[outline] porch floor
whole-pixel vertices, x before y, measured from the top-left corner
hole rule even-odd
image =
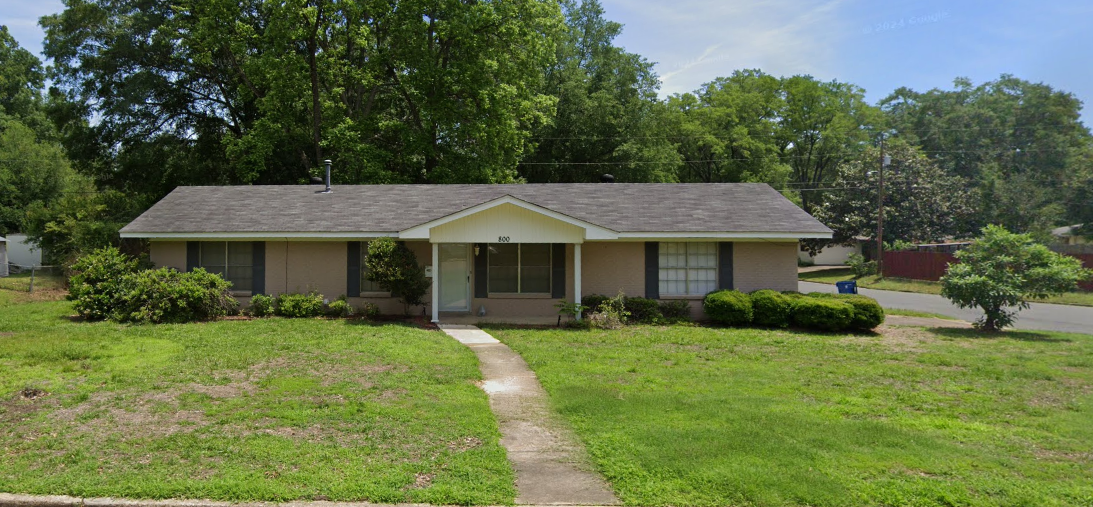
[[[480,323],[499,324],[532,325],[542,326],[547,325],[552,326],[558,324],[558,316],[479,316],[466,313],[452,313],[440,312],[439,317],[440,324],[463,325],[476,325]]]

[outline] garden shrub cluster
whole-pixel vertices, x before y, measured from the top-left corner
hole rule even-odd
[[[708,294],[703,301],[703,310],[711,320],[720,324],[734,326],[741,326],[750,324],[753,319],[754,311],[751,299],[748,295],[736,290],[720,290]]]
[[[73,301],[73,309],[87,320],[109,320],[128,323],[179,323],[213,319],[235,311],[238,306],[230,291],[231,284],[219,276],[200,269],[185,273],[169,268],[140,270],[138,262],[113,247],[106,247],[80,258],[72,267],[69,299]]]
[[[747,294],[733,290],[722,290],[707,294],[703,307],[708,317],[718,324],[734,326],[756,325],[779,328],[792,325],[807,329],[826,331],[869,331],[884,322],[884,309],[873,299],[860,295],[813,293],[806,295],[793,292],[781,293],[770,290],[762,290]]]
[[[322,295],[313,291],[306,294],[294,293],[284,293],[277,296],[274,307],[274,314],[279,316],[293,318],[306,318],[322,316],[325,312]]]
[[[621,296],[622,308],[628,315],[625,321],[629,323],[660,325],[690,321],[690,304],[685,300],[674,300],[662,301],[641,297]],[[583,297],[581,303],[590,315],[602,312],[604,304],[617,299],[597,294],[591,294]]]
[[[349,303],[348,299],[344,294],[335,300],[325,304],[323,294],[313,291],[305,294],[295,293],[285,293],[275,297],[259,294],[252,297],[248,313],[254,317],[265,317],[273,315],[290,318],[311,318],[323,316],[338,318],[349,318],[359,316],[372,320],[379,316],[379,310],[376,305],[368,302],[363,303],[360,308],[356,308]]]

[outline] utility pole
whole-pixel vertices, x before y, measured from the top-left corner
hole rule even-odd
[[[891,157],[885,155],[884,146],[884,135],[882,132],[880,140],[880,168],[878,174],[878,209],[877,242],[876,246],[877,256],[877,275],[883,278],[883,248],[884,192],[884,168],[890,164]]]

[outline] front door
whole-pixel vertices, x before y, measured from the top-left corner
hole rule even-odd
[[[441,243],[439,247],[439,311],[470,311],[469,289],[470,273],[468,259],[468,244],[462,243]]]

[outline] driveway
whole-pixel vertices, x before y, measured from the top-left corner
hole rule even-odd
[[[1031,330],[1044,330],[1093,334],[1093,307],[1032,303],[1030,309],[1019,311],[1014,327],[1018,329]],[[890,291],[859,288],[859,293],[874,298],[884,307],[921,311],[956,317],[971,322],[983,315],[979,311],[958,308],[946,299],[938,295]],[[836,292],[835,285],[799,281],[799,292]]]

